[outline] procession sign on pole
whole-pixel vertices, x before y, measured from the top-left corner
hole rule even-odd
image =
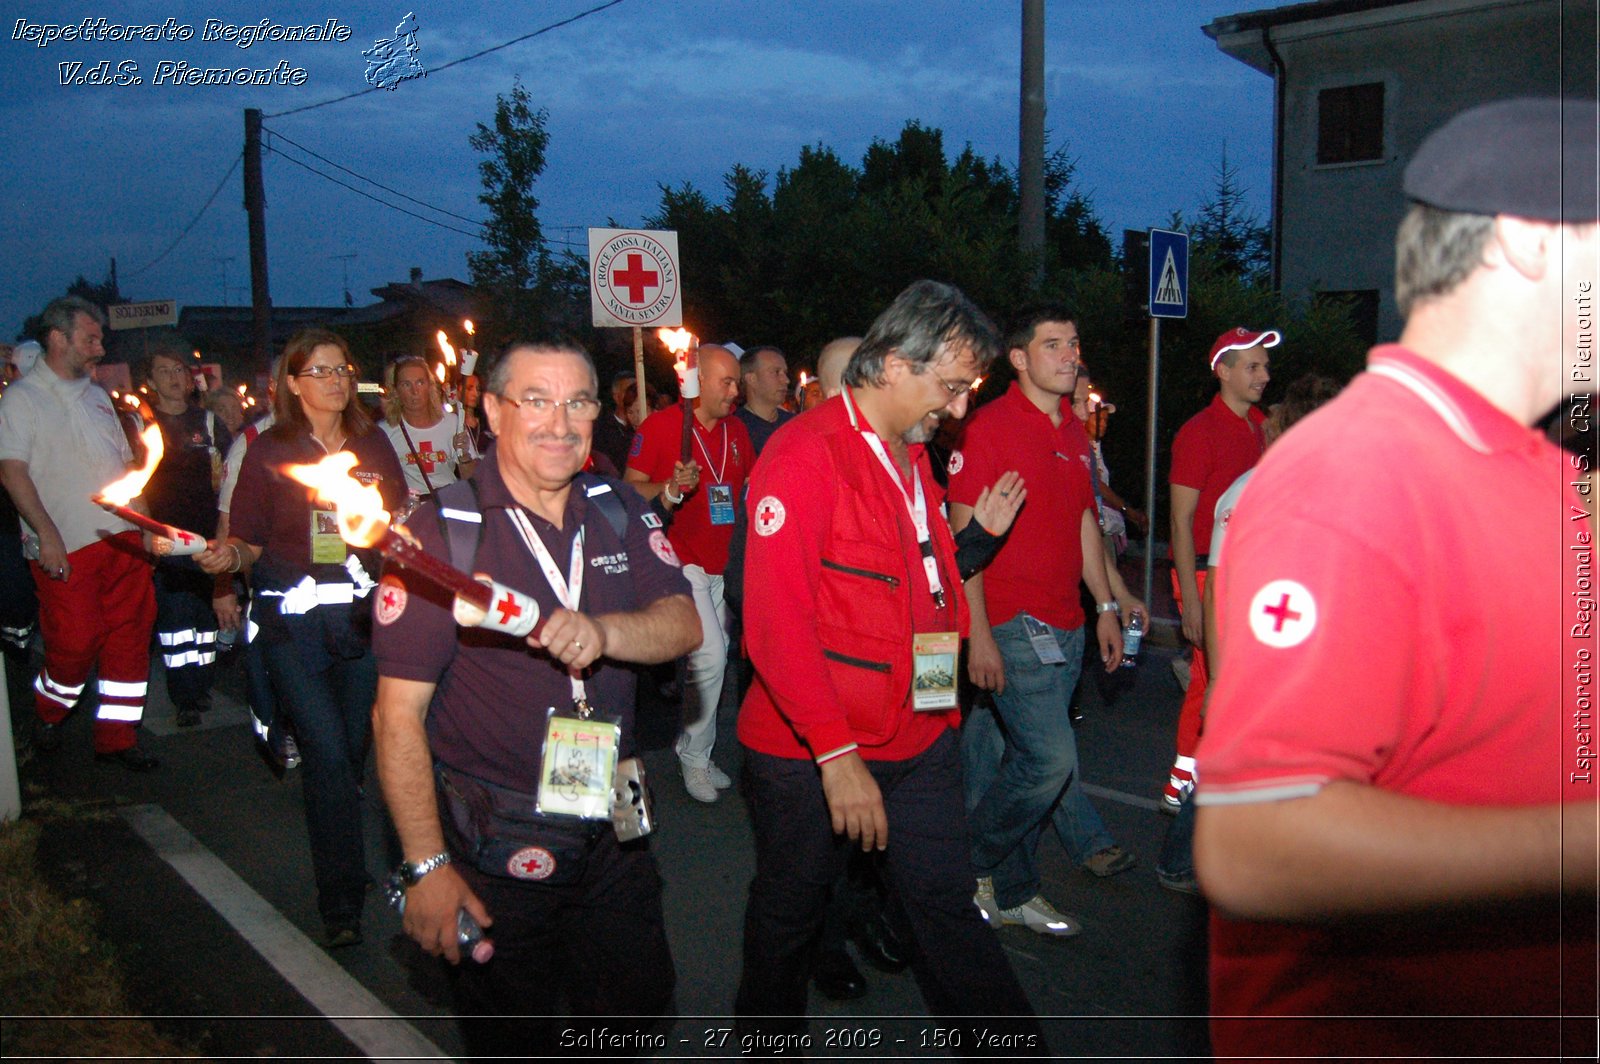
[[[592,324],[597,327],[630,327],[633,331],[637,401],[641,419],[647,403],[642,330],[646,327],[678,327],[682,325],[682,304],[677,235],[675,231],[628,230],[592,228],[588,230]]]

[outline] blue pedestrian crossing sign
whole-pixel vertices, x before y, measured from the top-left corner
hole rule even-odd
[[[1149,234],[1149,281],[1148,310],[1152,317],[1181,319],[1187,317],[1188,234],[1157,229],[1150,229]]]

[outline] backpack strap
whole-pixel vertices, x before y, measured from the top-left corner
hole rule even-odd
[[[482,528],[483,516],[476,483],[470,478],[453,482],[439,489],[434,495],[443,531],[449,545],[452,565],[462,572],[472,573]]]
[[[591,473],[579,473],[573,484],[583,489],[587,500],[594,504],[606,518],[620,541],[626,543],[627,512],[615,488],[622,482]]]

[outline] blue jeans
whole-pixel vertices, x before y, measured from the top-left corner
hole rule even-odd
[[[971,711],[963,728],[962,745],[974,869],[979,876],[992,876],[997,900],[1002,908],[1015,908],[1032,898],[1041,888],[1034,855],[1046,822],[1052,823],[1069,858],[1079,864],[1114,841],[1081,786],[1075,736],[1070,719],[1070,701],[1082,668],[1084,629],[1050,629],[1066,661],[1058,665],[1042,665],[1038,659],[1019,616],[992,629],[1003,659],[1005,690],[993,697],[993,708],[980,704]]]

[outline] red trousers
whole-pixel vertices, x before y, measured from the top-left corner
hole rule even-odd
[[[1180,757],[1193,757],[1202,731],[1202,715],[1208,683],[1208,666],[1203,646],[1195,646],[1191,657],[1190,679],[1181,708],[1177,732],[1176,754]],[[1183,600],[1175,567],[1171,572],[1174,597],[1181,612]],[[1202,568],[1196,573],[1197,589],[1203,597],[1208,572]]]
[[[93,732],[94,751],[110,754],[134,746],[146,699],[151,633],[156,613],[151,564],[143,550],[139,533],[126,532],[69,553],[70,572],[67,581],[51,580],[36,561],[31,566],[40,606],[40,627],[44,642],[45,663],[35,683],[35,707],[41,721],[55,724],[64,719],[83,693],[90,670],[98,665],[98,704]]]

